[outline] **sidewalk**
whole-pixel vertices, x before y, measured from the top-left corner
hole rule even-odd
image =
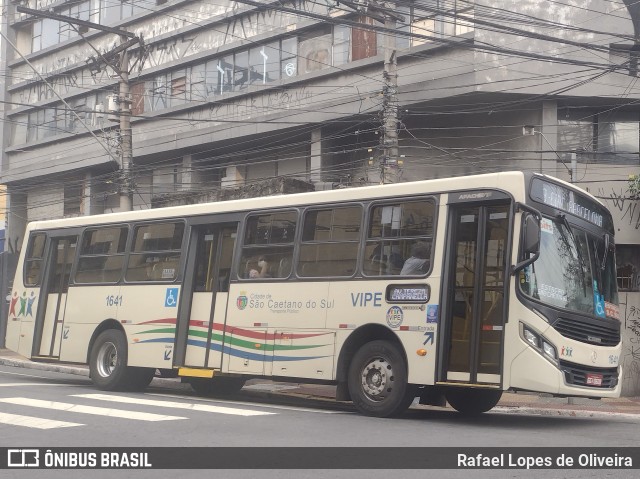
[[[505,413],[528,413],[559,416],[576,416],[585,417],[607,415],[632,415],[640,419],[640,397],[627,397],[597,400],[578,398],[557,398],[531,393],[519,393],[505,392],[494,411]],[[278,382],[265,379],[254,379],[248,381],[243,390],[253,394],[271,397],[278,396],[287,396],[293,398],[305,398],[317,400],[335,401],[335,386],[313,384]],[[57,372],[88,377],[89,373],[88,366],[51,363],[33,362],[7,349],[0,349],[0,365],[10,366],[36,370]],[[179,378],[154,378],[153,382],[156,386],[184,389],[189,389],[188,385],[181,383]],[[425,408],[431,407],[418,405],[412,407]]]

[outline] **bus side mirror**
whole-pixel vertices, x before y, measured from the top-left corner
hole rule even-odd
[[[539,220],[532,215],[527,215],[525,219],[523,235],[523,247],[522,249],[525,254],[538,254],[540,249],[540,241],[541,229]]]
[[[515,265],[511,265],[511,274],[514,275],[527,266],[533,263],[539,258],[540,254],[541,224],[542,216],[540,212],[530,206],[521,203],[517,203],[517,207],[528,212],[524,218],[522,226],[522,243],[521,248],[523,256],[527,257],[522,261]]]

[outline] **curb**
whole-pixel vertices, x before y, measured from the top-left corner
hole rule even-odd
[[[6,358],[0,358],[0,365],[10,366],[14,367],[44,371],[49,371],[69,374],[89,377],[89,370],[85,367],[78,367],[46,363],[36,363],[31,361]]]

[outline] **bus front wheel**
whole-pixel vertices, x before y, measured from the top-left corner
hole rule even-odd
[[[99,389],[111,391],[122,390],[141,390],[147,387],[155,375],[155,369],[134,367],[127,366],[127,346],[124,332],[114,329],[109,329],[99,334],[91,350],[90,361],[90,374],[92,381]]]
[[[348,374],[348,386],[352,401],[359,412],[369,416],[382,417],[390,417],[399,415],[408,408],[418,392],[415,386],[408,384],[408,376],[406,363],[398,346],[390,341],[376,340],[365,344],[357,351],[351,362]]]
[[[499,401],[503,391],[479,389],[453,388],[448,390],[445,394],[446,399],[449,404],[460,413],[468,415],[477,415],[488,411],[494,407]]]

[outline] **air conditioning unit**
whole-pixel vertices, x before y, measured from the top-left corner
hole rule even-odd
[[[107,118],[109,121],[118,122],[119,120],[119,114],[118,116],[119,109],[118,96],[114,94],[107,96],[107,111],[109,114]]]

